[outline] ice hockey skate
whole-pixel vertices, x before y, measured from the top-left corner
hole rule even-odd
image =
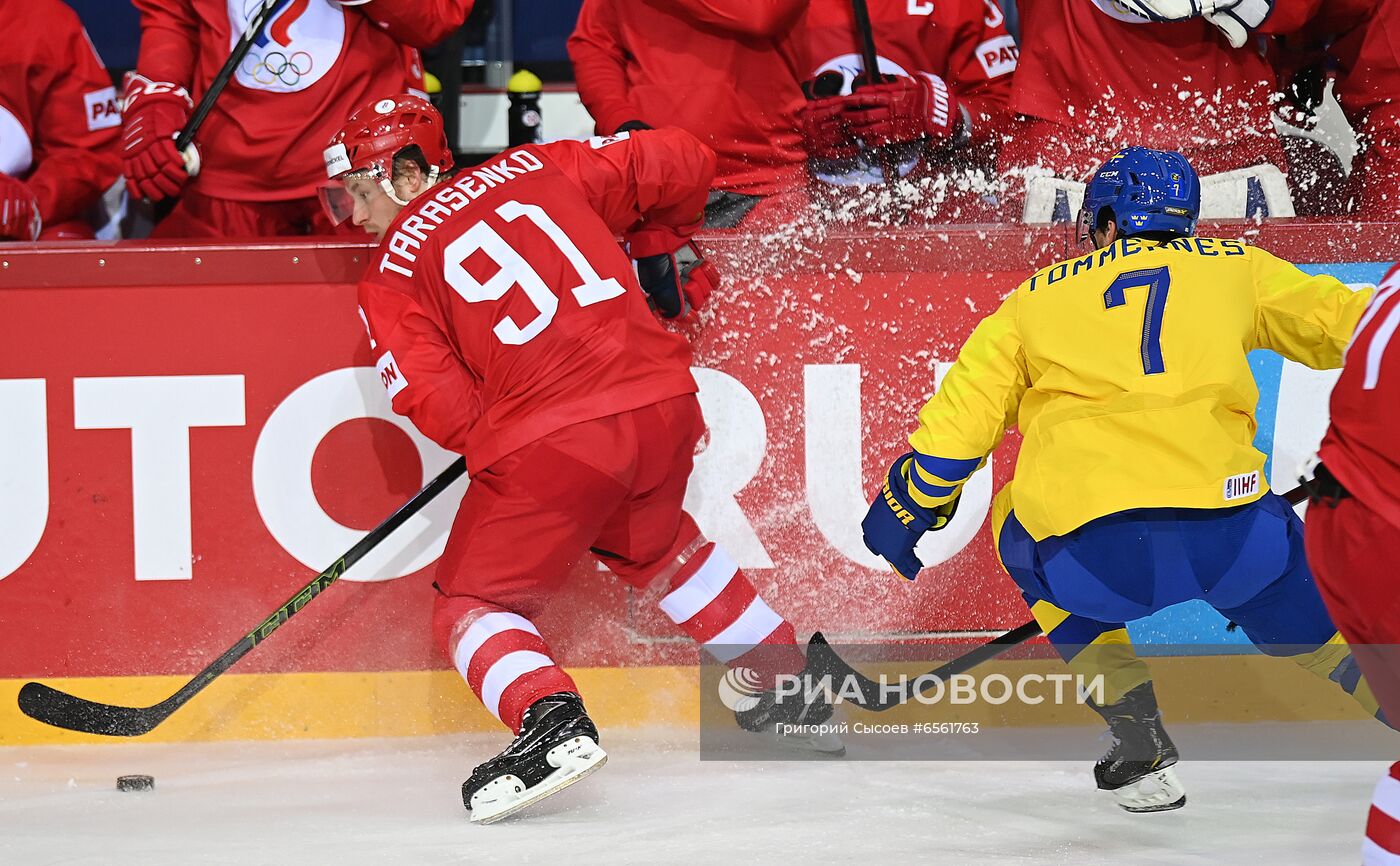
[[[1102,707],[1093,705],[1108,724],[1113,743],[1109,750],[1095,765],[1094,774],[1098,788],[1112,793],[1119,806],[1129,812],[1144,813],[1174,810],[1186,805],[1186,794],[1173,768],[1179,758],[1178,751],[1164,729],[1151,682],[1135,687],[1116,703]]]
[[[805,686],[800,694],[780,694],[773,690],[764,691],[757,696],[757,701],[753,706],[735,710],[736,721],[741,729],[768,737],[780,748],[806,754],[811,757],[836,758],[845,756],[845,744],[837,734],[820,728],[832,719],[834,710],[825,691],[821,689],[810,689]],[[802,679],[805,684],[808,679],[805,670]]]
[[[462,788],[463,801],[474,823],[489,824],[507,817],[587,777],[605,764],[608,755],[600,748],[598,730],[586,713],[580,697],[571,693],[558,693],[538,700],[525,711],[519,734],[506,750],[475,769]]]

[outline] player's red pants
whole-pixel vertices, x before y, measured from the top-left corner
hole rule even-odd
[[[1393,725],[1400,716],[1400,591],[1400,580],[1396,573],[1394,551],[1400,550],[1400,529],[1364,506],[1358,499],[1348,497],[1332,508],[1314,502],[1307,511],[1306,543],[1309,561],[1322,595],[1339,630],[1347,640],[1384,713]],[[1395,866],[1400,863],[1400,763],[1395,763],[1377,785],[1368,819],[1362,859],[1366,866]]]
[[[151,232],[151,238],[243,238],[321,235],[352,235],[360,232],[348,222],[338,226],[332,224],[316,197],[277,201],[238,201],[207,196],[196,189],[188,189],[182,194],[174,208]]]
[[[705,540],[681,506],[703,422],[695,395],[686,395],[627,412],[577,424],[552,432],[473,475],[437,570],[438,597],[434,611],[434,636],[489,710],[515,731],[526,708],[540,698],[560,691],[577,691],[572,680],[553,660],[547,645],[532,622],[590,549],[618,576],[638,589],[660,578],[670,582],[660,607],[678,626],[723,662],[755,667],[754,654],[761,655],[768,672],[799,672],[804,664],[792,626],[770,609],[723,550]],[[758,653],[759,645],[778,651]]]
[[[1400,549],[1400,530],[1352,497],[1331,508],[1321,503],[1310,504],[1307,514],[1306,545],[1309,562],[1325,602],[1340,632],[1347,640],[1384,713],[1392,723],[1400,719],[1400,627],[1400,579],[1396,571],[1393,552]]]

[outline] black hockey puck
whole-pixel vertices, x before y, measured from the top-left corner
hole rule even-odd
[[[126,775],[118,777],[116,786],[118,791],[146,791],[153,790],[154,786],[154,777],[147,775]]]

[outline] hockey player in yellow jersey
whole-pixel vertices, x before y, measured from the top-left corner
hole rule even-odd
[[[897,459],[863,523],[866,544],[909,580],[923,567],[912,550],[924,532],[941,529],[953,518],[963,485],[1013,425],[1024,435],[1013,480],[999,492],[992,510],[998,554],[1061,657],[1084,673],[1106,674],[1105,704],[1096,707],[1114,733],[1114,745],[1095,767],[1096,782],[1131,812],[1180,808],[1186,796],[1173,768],[1178,753],[1163,727],[1146,666],[1133,654],[1124,623],[1185,600],[1204,599],[1239,626],[1264,653],[1288,657],[1343,686],[1372,713],[1377,707],[1320,599],[1305,560],[1301,521],[1264,478],[1265,455],[1253,446],[1257,392],[1246,353],[1264,347],[1315,369],[1337,368],[1371,292],[1353,292],[1331,276],[1310,276],[1265,251],[1242,242],[1194,237],[1200,191],[1195,172],[1178,153],[1129,147],[1106,162],[1087,187],[1080,229],[1095,251],[1037,271],[976,327],[935,395],[921,409],[909,452]]]

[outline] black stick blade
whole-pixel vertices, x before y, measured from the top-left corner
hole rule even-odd
[[[132,708],[93,702],[74,696],[37,682],[27,682],[18,693],[18,707],[26,715],[42,723],[73,731],[110,736],[132,737],[141,735],[151,730],[168,715],[160,704],[149,708]]]

